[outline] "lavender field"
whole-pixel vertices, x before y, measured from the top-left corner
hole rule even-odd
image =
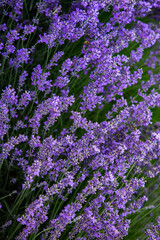
[[[0,0],[0,7],[0,240],[121,240],[160,240],[160,0]]]

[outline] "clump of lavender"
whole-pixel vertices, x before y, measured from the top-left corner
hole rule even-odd
[[[16,1],[0,1],[0,33],[0,54],[1,58],[0,71],[1,80],[0,111],[0,169],[1,173],[0,184],[1,193],[0,200],[0,209],[1,221],[0,233],[3,239],[29,240],[40,239],[74,239],[79,240],[96,239],[100,240],[131,239],[136,239],[131,233],[136,220],[133,216],[137,214],[140,218],[148,203],[154,207],[155,203],[150,204],[150,189],[156,189],[160,168],[159,158],[160,154],[159,110],[160,104],[160,94],[158,65],[160,61],[160,25],[156,16],[160,8],[160,0],[134,1],[88,0],[64,2],[59,0],[25,1],[20,0]],[[147,230],[147,224],[140,229],[144,234],[138,234],[137,238],[153,235],[156,227],[151,230]],[[150,181],[152,186],[147,186]]]

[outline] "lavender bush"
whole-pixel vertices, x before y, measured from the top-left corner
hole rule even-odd
[[[16,0],[0,1],[0,59],[1,94],[0,101],[0,223],[0,239],[17,240],[68,240],[72,239],[79,240],[96,239],[100,240],[139,239],[160,239],[159,229],[160,217],[159,207],[160,135],[159,129],[160,125],[159,115],[160,99],[160,73],[159,69],[160,59],[160,0],[75,0],[71,1],[49,0]]]

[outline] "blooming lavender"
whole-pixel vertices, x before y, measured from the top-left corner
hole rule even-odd
[[[152,223],[152,217],[139,229],[136,237],[132,233],[138,217],[143,220],[143,212],[151,206],[155,207],[157,203],[153,198],[158,198],[158,186],[160,167],[160,137],[159,126],[160,88],[159,84],[160,28],[158,15],[160,6],[160,0],[133,1],[101,0],[64,1],[54,0],[16,1],[0,1],[1,20],[0,25],[0,54],[1,58],[0,69],[1,84],[0,107],[0,169],[1,173],[0,180],[1,195],[0,200],[0,234],[3,239],[16,240],[37,239],[75,239],[80,240],[95,239],[99,240],[142,239],[160,239],[158,225],[149,228],[148,222]],[[153,224],[156,218],[154,215]]]

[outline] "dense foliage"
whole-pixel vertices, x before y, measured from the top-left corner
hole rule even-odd
[[[0,138],[0,239],[31,240],[39,239],[48,240],[65,240],[70,239],[81,240],[96,239],[100,240],[139,239],[160,240],[159,182],[160,160],[160,110],[160,73],[159,69],[160,61],[160,0],[39,0],[6,0],[0,2]]]

